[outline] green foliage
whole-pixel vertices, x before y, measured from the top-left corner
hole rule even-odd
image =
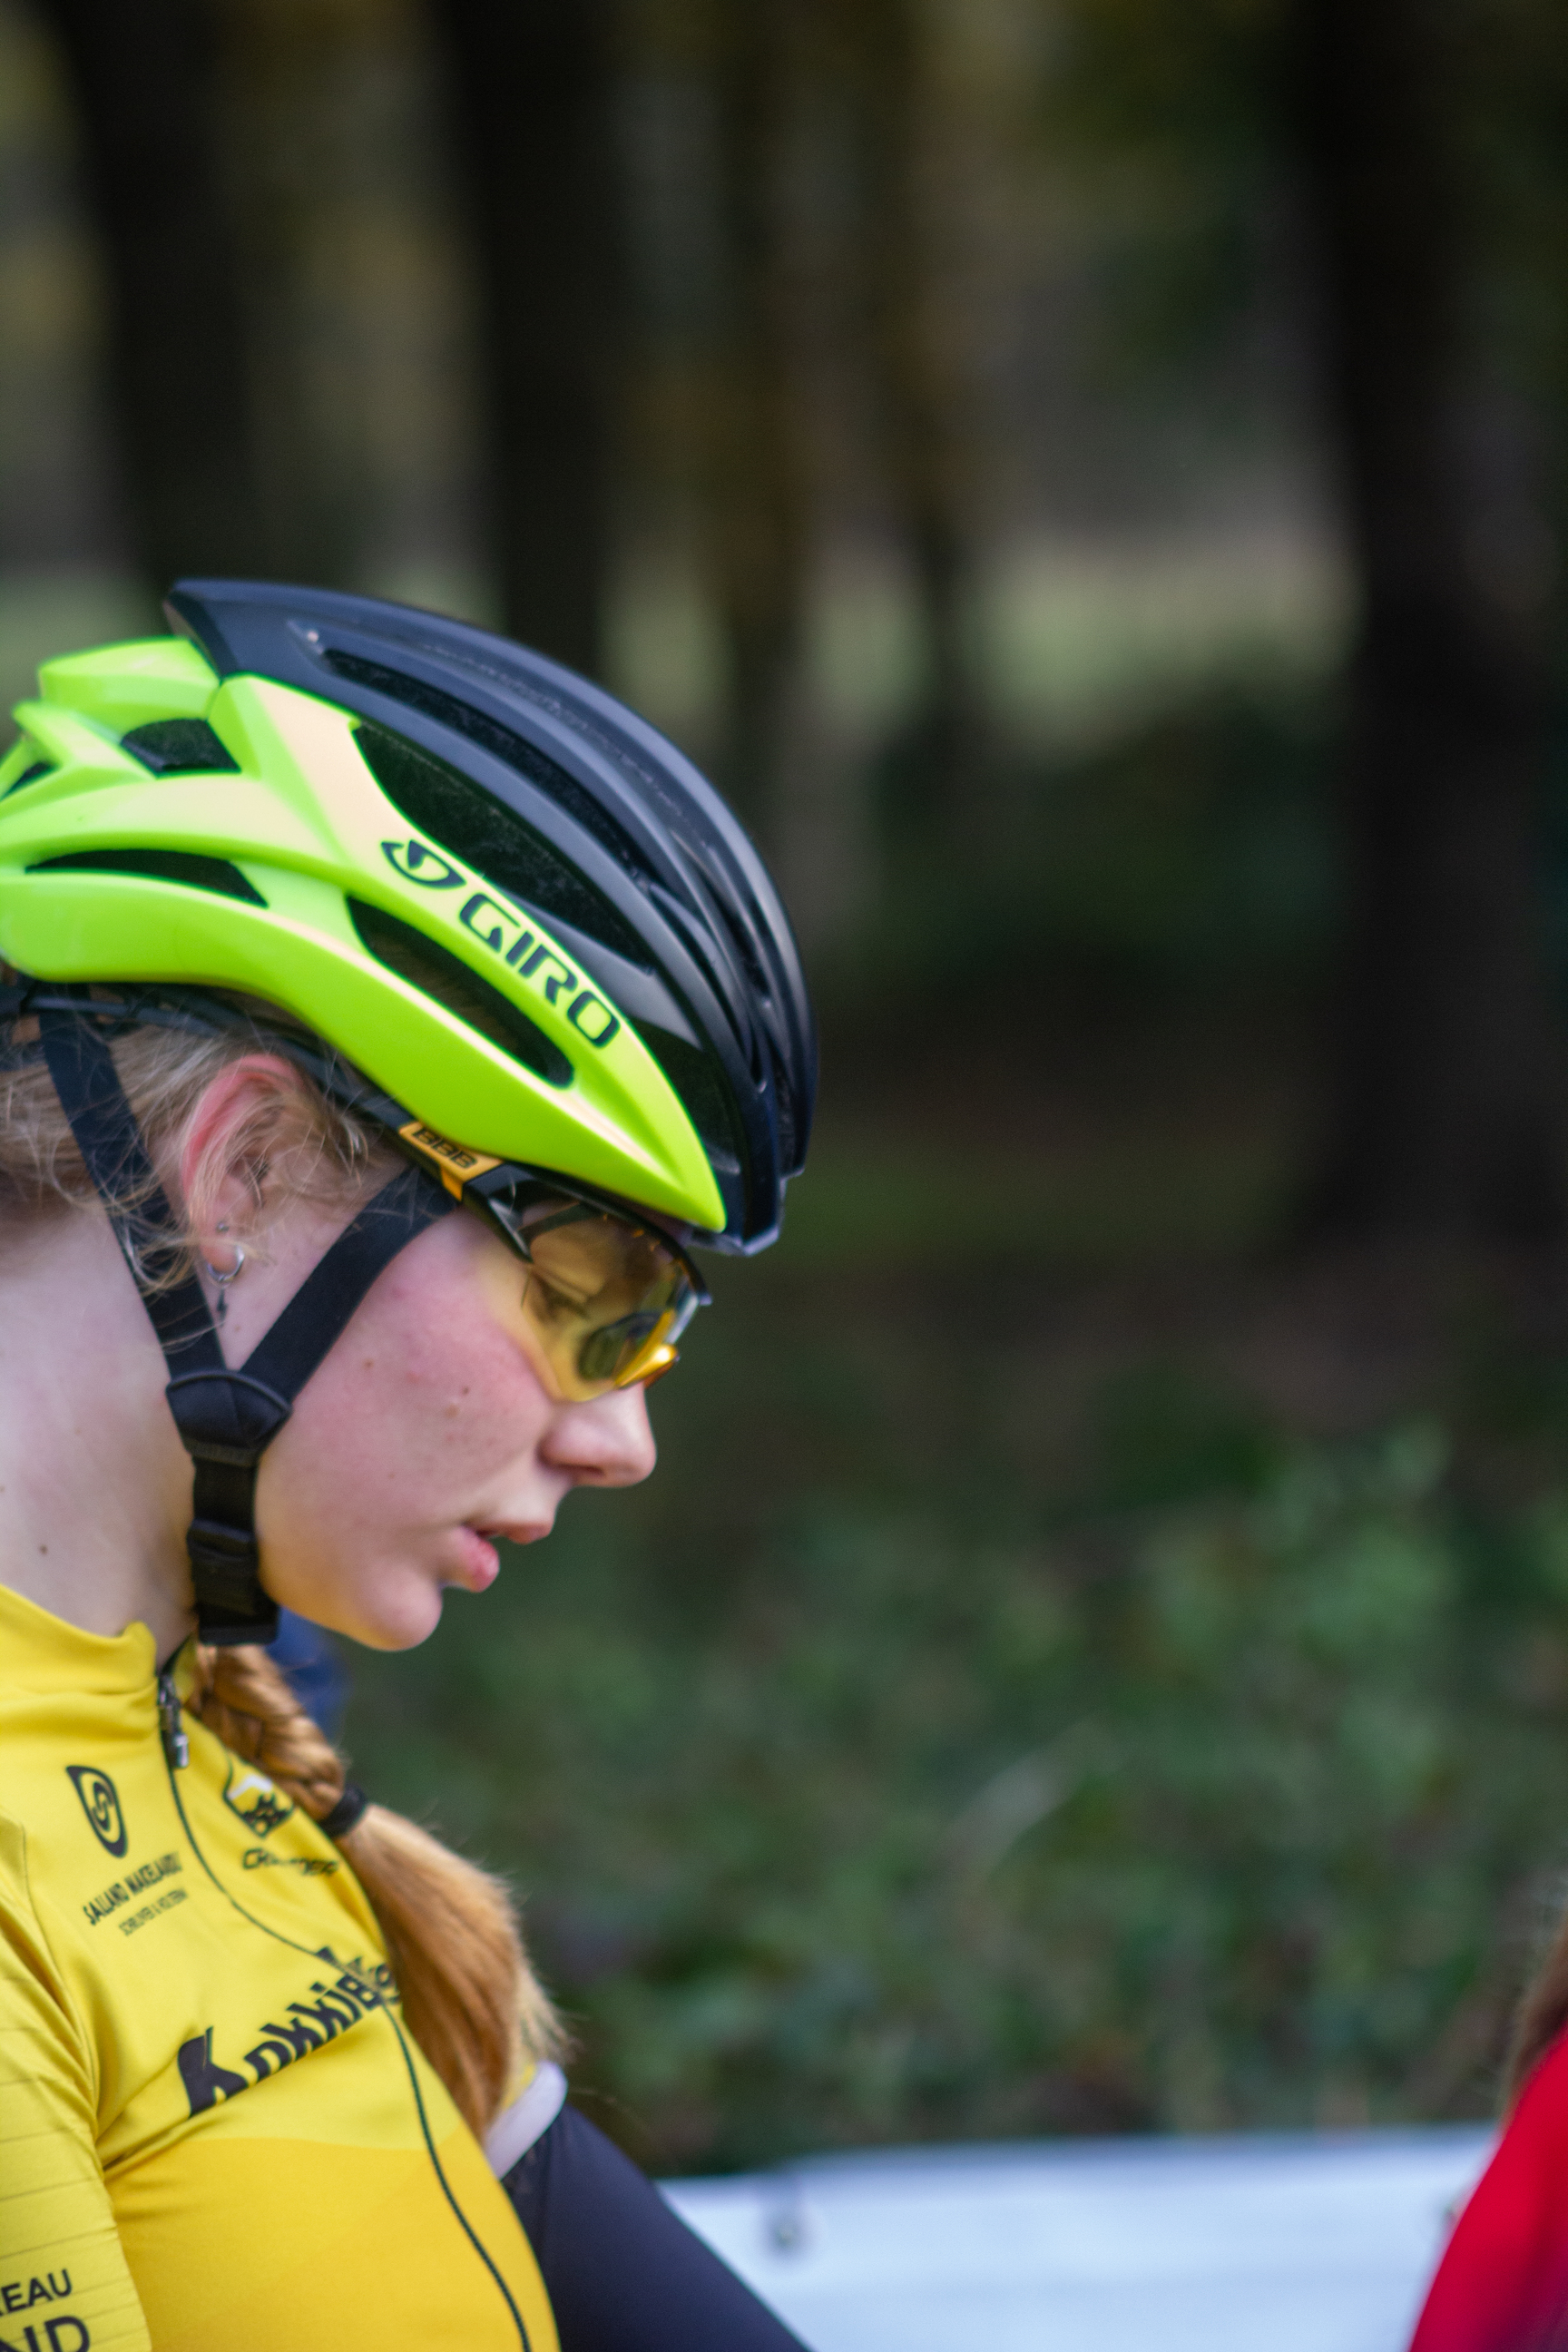
[[[437,1816],[525,1888],[538,1950],[584,2038],[576,2075],[641,2157],[671,2168],[759,2162],[822,2145],[1132,2127],[1196,2128],[1484,2111],[1531,1891],[1561,1853],[1568,1769],[1558,1718],[1568,1683],[1568,1503],[1516,1481],[1491,1499],[1430,1420],[1361,1440],[1304,1444],[1191,1363],[1149,1360],[1098,1381],[1043,1444],[1038,1292],[1015,1265],[973,1329],[958,1318],[958,1286],[926,1300],[746,1267],[660,1402],[666,1464],[647,1490],[574,1503],[549,1545],[514,1557],[482,1604],[455,1601],[426,1652],[363,1664],[353,1745],[378,1794]]]
[[[902,1005],[1002,972],[1040,982],[1071,975],[1092,980],[1106,1002],[1212,991],[1247,971],[1249,988],[1289,989],[1321,971],[1337,917],[1328,772],[1331,710],[1323,689],[1262,688],[1248,693],[1218,691],[1195,698],[1104,748],[1015,770],[996,779],[992,803],[964,840],[964,857],[911,830],[890,851],[892,875],[881,919],[856,942],[859,960]],[[902,782],[895,773],[883,785],[890,800]]]

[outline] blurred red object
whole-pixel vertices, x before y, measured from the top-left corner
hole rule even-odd
[[[1518,2103],[1492,2159],[1458,2217],[1413,2336],[1410,2352],[1568,2352],[1568,2033],[1563,2033],[1542,2059]]]

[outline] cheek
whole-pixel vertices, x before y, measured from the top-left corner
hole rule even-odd
[[[533,1453],[552,1409],[519,1344],[491,1318],[469,1317],[459,1337],[454,1317],[430,1311],[431,1302],[394,1290],[357,1320],[301,1395],[293,1417],[268,1453],[284,1512],[292,1524],[309,1511],[323,1532],[353,1524],[446,1524],[465,1519],[485,1505],[485,1485]]]
[[[366,1343],[331,1370],[319,1402],[321,1433],[342,1465],[373,1471],[384,1484],[406,1487],[415,1477],[437,1481],[503,1464],[529,1451],[543,1426],[549,1406],[523,1356],[500,1332],[487,1332],[459,1346],[439,1331],[422,1330],[385,1336],[392,1344]]]

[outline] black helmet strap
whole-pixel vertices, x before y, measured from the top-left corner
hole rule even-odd
[[[237,1370],[225,1364],[216,1324],[197,1279],[189,1272],[169,1278],[182,1247],[175,1221],[115,1068],[107,1037],[88,1015],[45,1008],[37,1013],[43,1053],[57,1093],[162,1347],[170,1375],[165,1393],[180,1436],[195,1465],[193,1519],[187,1535],[200,1639],[219,1645],[269,1642],[277,1633],[278,1607],[262,1588],[253,1511],[260,1454],[289,1417],[297,1396],[337,1340],[380,1273],[416,1236],[458,1204],[435,1179],[410,1165],[368,1202],[327,1252]]]

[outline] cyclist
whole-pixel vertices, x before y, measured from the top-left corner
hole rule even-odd
[[[432,1631],[448,1585],[480,1592],[498,1574],[497,1541],[542,1538],[565,1493],[643,1479],[656,1458],[645,1400],[705,1295],[689,1250],[765,1247],[805,1150],[816,1077],[813,1024],[787,920],[758,856],[721,801],[670,745],[613,698],[557,667],[472,627],[373,600],[247,583],[195,582],[171,595],[172,635],[49,662],[0,776],[0,2345],[17,2352],[341,2352],[344,2346],[773,2352],[795,2342],[564,2098],[561,2033],[500,1884],[363,1795],[268,1654],[280,1605],[373,1647],[406,1647]]]

